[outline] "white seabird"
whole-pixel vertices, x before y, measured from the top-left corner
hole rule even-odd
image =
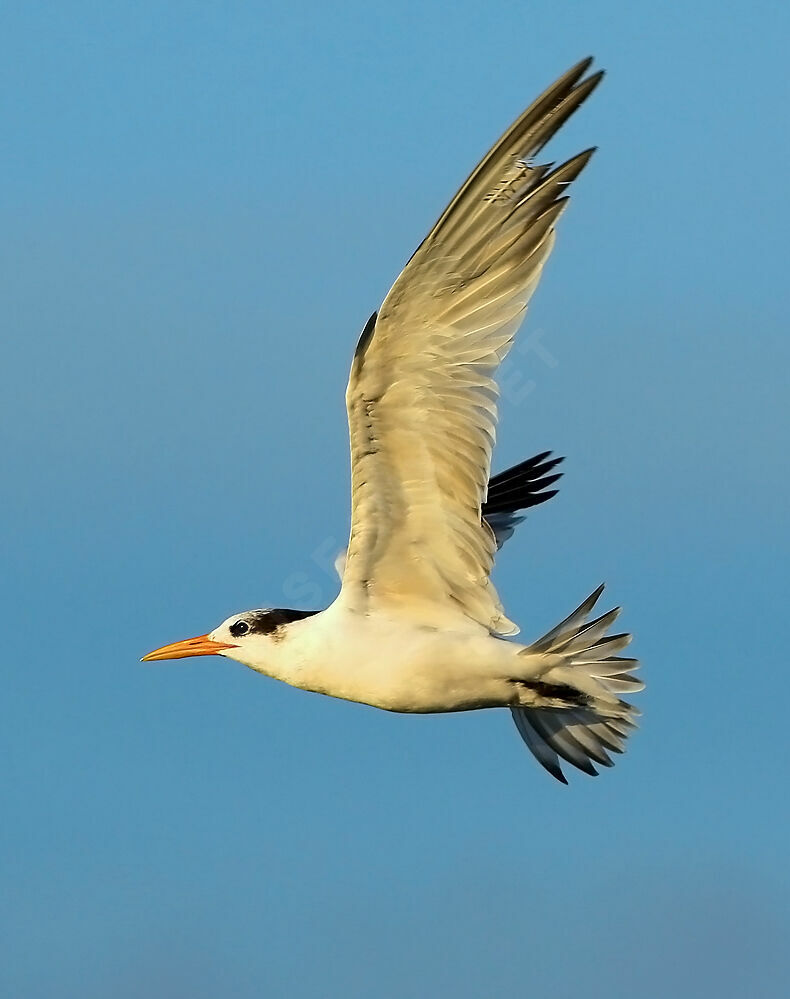
[[[597,86],[603,74],[586,75],[593,60],[584,60],[564,74],[519,117],[473,171],[403,270],[381,306],[366,324],[354,354],[346,396],[351,446],[352,496],[348,552],[338,562],[343,582],[337,599],[323,611],[260,609],[232,615],[211,633],[162,647],[143,658],[148,661],[218,653],[296,687],[396,712],[429,713],[507,707],[528,747],[549,772],[565,783],[559,758],[592,775],[621,751],[638,712],[620,697],[644,687],[632,674],[639,662],[616,655],[631,641],[628,634],[607,634],[619,609],[588,621],[602,586],[555,628],[527,646],[511,639],[519,629],[506,615],[490,577],[496,551],[520,519],[519,511],[551,497],[557,461],[545,452],[488,482],[497,415],[495,373],[511,347],[554,242],[555,225],[568,201],[566,190],[590,159],[592,148],[558,166],[534,164],[533,157]]]

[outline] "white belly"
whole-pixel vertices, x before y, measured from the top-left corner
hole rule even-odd
[[[459,616],[457,629],[440,629],[413,624],[406,619],[384,618],[377,615],[365,616],[348,610],[338,602],[322,613],[289,626],[286,636],[272,647],[264,662],[247,664],[274,677],[301,688],[394,711],[407,712],[443,712],[504,705],[512,701],[513,679],[524,674],[525,658],[515,659],[523,646],[491,637],[487,631]]]

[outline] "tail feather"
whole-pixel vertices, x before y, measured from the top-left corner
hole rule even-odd
[[[559,624],[531,646],[531,650],[535,652],[547,652],[559,647],[566,641],[576,636],[579,632],[603,591],[605,584],[601,584],[581,605]]]
[[[638,660],[610,655],[623,649],[632,640],[629,634],[605,635],[621,611],[618,607],[588,623],[587,619],[604,589],[603,584],[566,619],[524,651],[524,655],[540,654],[545,658],[547,667],[535,689],[548,694],[545,705],[510,708],[518,731],[529,748],[544,768],[558,780],[567,784],[561,765],[563,761],[592,776],[599,774],[594,764],[609,767],[614,765],[609,753],[623,753],[628,735],[636,726],[637,709],[619,696],[643,689],[644,683],[630,674],[640,666]]]
[[[534,728],[530,719],[534,714],[532,710],[520,708],[511,708],[516,726],[523,740],[541,765],[553,776],[559,781],[567,785],[568,782],[559,764],[559,759],[557,754]]]
[[[620,614],[622,608],[616,607],[580,628],[574,637],[567,640],[563,646],[563,652],[572,653],[585,650],[604,637],[609,628]]]

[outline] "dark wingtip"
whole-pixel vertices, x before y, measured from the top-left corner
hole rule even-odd
[[[538,492],[549,487],[561,479],[564,473],[560,472],[552,474],[548,474],[537,479],[534,483],[534,488]]]
[[[563,456],[552,458],[553,451],[548,450],[539,453],[520,463],[490,478],[487,499],[483,507],[483,516],[504,513],[512,513],[530,508],[545,502],[557,494],[557,489],[548,489],[562,477],[562,472],[550,473],[564,460]]]

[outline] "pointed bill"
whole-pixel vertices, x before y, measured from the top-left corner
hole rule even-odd
[[[236,645],[214,641],[207,634],[176,642],[159,648],[142,657],[141,661],[146,662],[217,654],[226,649],[236,647]]]

